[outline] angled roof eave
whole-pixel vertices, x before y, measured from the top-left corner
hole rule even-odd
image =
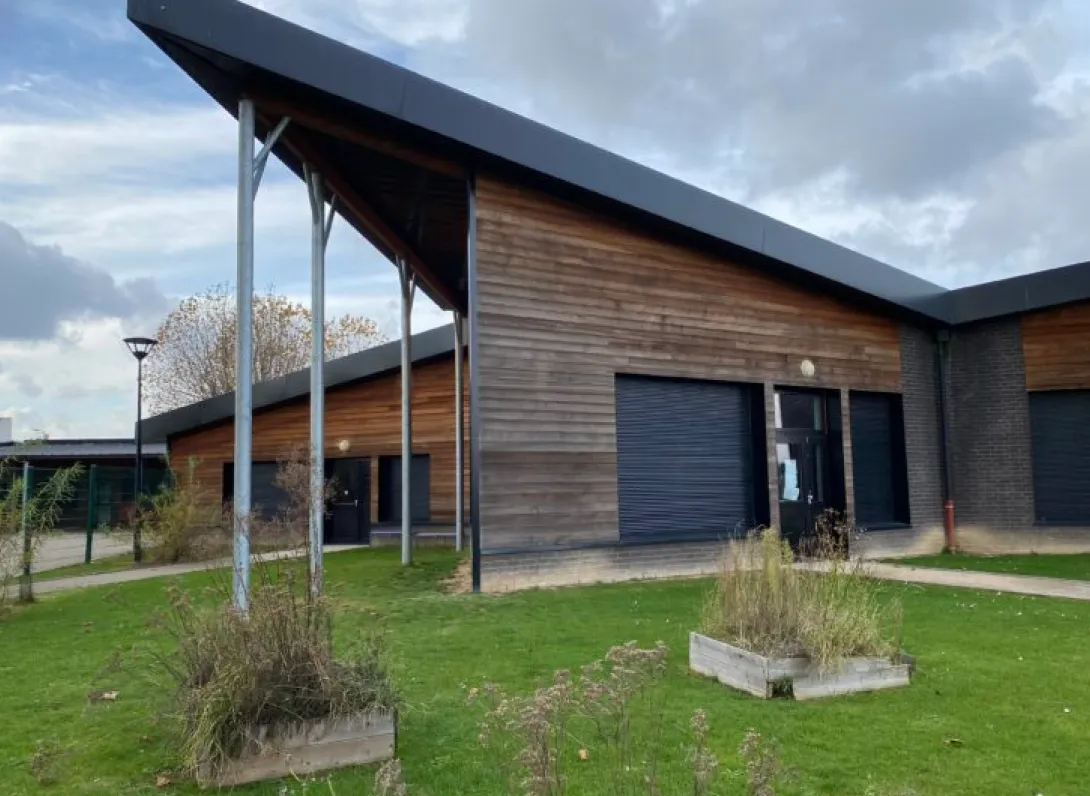
[[[468,160],[501,163],[664,222],[693,235],[752,252],[786,266],[796,278],[823,286],[837,286],[930,321],[944,322],[941,299],[944,288],[604,150],[234,0],[129,0],[128,17],[219,102],[229,109],[244,92],[247,77],[257,71],[354,106],[462,153]]]

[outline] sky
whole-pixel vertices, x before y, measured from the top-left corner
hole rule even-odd
[[[1090,10],[1076,0],[715,0],[247,0],[252,4],[945,286],[955,287],[1090,259]],[[0,0],[0,416],[14,416],[16,437],[131,436],[135,409],[135,363],[120,341],[126,335],[151,335],[177,300],[234,277],[236,123],[124,19],[124,0]],[[279,163],[270,163],[256,205],[256,282],[309,303],[309,208],[303,185]],[[327,264],[327,312],[367,314],[396,338],[399,296],[395,269],[342,222],[334,227]],[[417,330],[450,321],[422,296],[413,313]]]

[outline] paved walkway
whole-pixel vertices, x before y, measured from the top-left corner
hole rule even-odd
[[[884,579],[905,582],[956,587],[1090,601],[1090,582],[1047,577],[935,568],[929,568],[890,564],[872,564],[871,569],[874,576]]]
[[[163,577],[180,575],[200,571],[231,567],[233,563],[231,559],[223,559],[215,561],[158,566],[49,580],[34,580],[34,592],[36,596],[60,591],[131,582]],[[302,557],[305,552],[301,549],[253,555],[252,560],[257,561],[283,560]],[[326,555],[365,547],[361,545],[331,545],[324,548]],[[9,595],[14,596],[18,594],[18,584],[9,587]]]
[[[880,563],[871,563],[868,570],[876,577],[892,581],[974,589],[1090,601],[1090,582],[1044,577],[911,566]],[[229,558],[219,561],[161,566],[35,582],[35,593],[41,595],[59,591],[130,582],[168,576],[174,576],[202,570],[229,567],[233,564]],[[255,560],[278,560],[302,557],[302,549],[253,556]],[[362,545],[335,545],[324,548],[327,555],[348,550],[361,549]],[[821,564],[807,564],[811,568],[820,568]]]
[[[1046,577],[924,567],[879,563],[868,563],[868,570],[873,576],[881,579],[901,582],[974,589],[1090,601],[1090,582]],[[806,564],[810,568],[821,568],[822,564]]]
[[[82,533],[66,532],[59,532],[42,538],[34,561],[36,571],[42,572],[84,562],[85,556],[86,535]],[[92,561],[110,557],[132,551],[132,534],[99,532],[95,534],[92,541]]]

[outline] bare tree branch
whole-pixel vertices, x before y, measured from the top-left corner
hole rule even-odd
[[[146,359],[145,384],[149,408],[152,413],[160,413],[232,391],[235,383],[235,346],[237,317],[234,292],[230,284],[220,283],[195,296],[184,299],[170,312],[158,331],[159,344]],[[308,307],[277,294],[271,285],[265,292],[254,295],[254,382],[259,383],[308,367],[310,358],[311,313]],[[385,336],[373,320],[361,316],[343,315],[327,319],[325,333],[325,355],[327,360],[359,351],[385,341]]]

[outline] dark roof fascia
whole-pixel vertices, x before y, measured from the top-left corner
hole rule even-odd
[[[187,65],[179,48],[187,45],[207,50],[236,62],[236,68],[261,71],[388,118],[437,139],[449,149],[452,141],[471,161],[503,163],[669,223],[700,236],[763,255],[821,283],[833,283],[940,322],[946,319],[930,312],[944,288],[604,150],[234,0],[129,0],[128,17],[226,108],[232,109],[231,92],[245,90],[240,76],[234,83],[210,76],[206,57],[204,66]]]
[[[144,441],[163,442],[174,436],[229,420],[234,416],[234,393],[232,392],[145,419],[141,424]],[[400,339],[344,357],[326,362],[324,366],[324,382],[327,390],[374,378],[400,369]],[[308,397],[310,392],[310,369],[308,368],[253,386],[253,407],[255,412]],[[418,365],[453,354],[455,345],[454,326],[448,325],[414,335],[411,339],[412,363]]]
[[[1023,314],[1090,299],[1090,261],[1074,264],[953,290],[946,296],[950,306],[947,311],[950,322],[957,326],[1005,316]]]

